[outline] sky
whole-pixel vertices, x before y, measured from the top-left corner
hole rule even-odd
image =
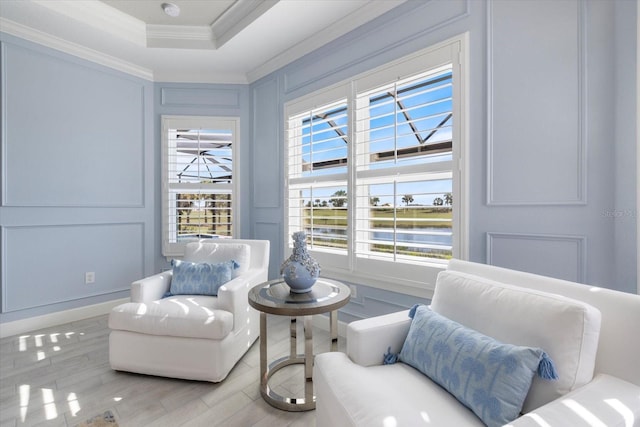
[[[451,72],[447,72],[397,84],[398,102],[388,94],[393,87],[368,93],[368,109],[356,115],[367,117],[355,125],[367,129],[359,135],[368,135],[368,142],[357,147],[362,164],[357,170],[383,169],[389,167],[451,160],[451,153],[432,155],[428,158],[422,157],[411,157],[397,160],[369,162],[372,154],[389,152],[396,148],[400,150],[429,143],[452,140],[451,123],[452,97]],[[316,110],[299,119],[302,134],[301,161],[306,164],[343,159],[348,155],[346,101],[320,111]],[[453,192],[450,178],[426,182],[399,182],[395,191],[393,183],[369,185],[369,195],[380,199],[380,204],[403,205],[402,197],[407,194],[412,195],[414,200],[411,204],[431,205],[436,197],[442,197],[444,193]],[[312,195],[310,191],[302,191],[302,198],[312,200],[329,198],[338,190],[346,191],[346,187],[333,186],[328,188],[315,187]],[[312,170],[304,170],[301,176],[320,176],[348,172],[345,165]],[[411,128],[407,119],[411,119],[415,129]]]

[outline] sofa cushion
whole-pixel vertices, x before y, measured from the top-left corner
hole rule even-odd
[[[238,264],[233,260],[216,263],[199,263],[177,260],[172,260],[173,271],[170,289],[171,295],[203,295],[216,296],[220,286],[231,280],[233,271]]]
[[[547,403],[592,380],[598,341],[601,317],[599,311],[586,303],[557,295],[497,282],[477,276],[453,271],[444,271],[439,274],[431,306],[433,310],[452,320],[505,343],[523,346],[543,348],[554,362],[559,377],[558,381],[548,381],[535,377],[523,406],[523,412],[528,412]]]
[[[199,263],[205,262],[210,263],[216,263],[233,260],[238,264],[238,268],[232,271],[232,278],[235,278],[249,270],[250,266],[251,246],[247,244],[235,243],[192,242],[185,245],[185,250],[183,259],[187,261]]]
[[[484,426],[480,419],[455,399],[451,394],[409,365],[402,363],[364,367],[354,363],[342,352],[328,352],[315,355],[313,379],[317,397],[317,425],[342,427],[355,426],[437,426],[480,427]]]
[[[583,426],[620,427],[637,427],[640,419],[640,386],[606,374],[597,374],[590,383],[569,393],[559,400],[554,401],[522,416],[505,427]]]
[[[434,312],[426,306],[422,305],[413,310],[413,320],[406,339],[399,356],[399,360],[412,366],[420,371],[447,390],[472,411],[490,427],[499,427],[517,418],[530,387],[533,376],[543,364],[549,365],[544,350],[501,343]]]
[[[175,296],[147,303],[125,303],[113,308],[109,317],[109,328],[154,335],[199,338],[214,339],[218,340],[227,336],[233,327],[233,315],[228,311],[216,309],[217,298],[209,296]]]

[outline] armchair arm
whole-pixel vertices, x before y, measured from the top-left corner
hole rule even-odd
[[[169,291],[172,277],[172,271],[170,270],[135,281],[131,284],[131,302],[149,302],[161,299],[166,292]]]
[[[356,321],[349,324],[347,328],[347,354],[353,362],[363,366],[381,365],[385,354],[389,348],[392,353],[399,353],[405,340],[412,320],[408,315],[408,310],[403,311]]]
[[[236,330],[246,323],[249,315],[249,310],[255,310],[248,305],[248,293],[251,288],[267,280],[267,273],[266,269],[262,269],[252,268],[243,274],[235,278],[221,286],[218,291],[218,296],[219,308],[233,313],[234,317],[234,330]]]
[[[640,386],[628,382],[615,377],[603,374],[599,374],[589,383],[529,413],[525,414],[507,425],[509,427],[517,427],[549,425],[586,426],[600,425],[609,427],[624,426],[640,427]]]

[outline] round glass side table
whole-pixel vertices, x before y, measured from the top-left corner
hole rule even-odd
[[[290,292],[289,286],[281,279],[269,281],[256,286],[249,291],[248,301],[251,306],[260,312],[260,390],[263,397],[268,403],[277,408],[290,411],[305,411],[315,409],[315,400],[312,378],[313,364],[312,315],[330,312],[330,327],[331,351],[336,351],[338,335],[337,320],[337,310],[348,303],[350,296],[350,290],[348,286],[334,280],[319,278],[309,292],[300,294]],[[267,366],[267,314],[291,317],[290,328],[290,351],[289,355],[276,360]],[[274,373],[283,368],[293,364],[304,364],[305,388],[304,397],[290,397],[282,396],[269,387],[269,380]],[[297,317],[303,317],[304,335],[304,354],[297,354]]]

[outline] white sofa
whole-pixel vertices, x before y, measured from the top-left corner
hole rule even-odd
[[[168,377],[215,382],[222,381],[259,336],[259,313],[248,305],[248,291],[254,286],[267,280],[269,260],[269,240],[222,239],[213,241],[192,242],[186,245],[183,260],[198,263],[216,263],[234,260],[240,265],[230,280],[217,290],[217,296],[197,295],[178,295],[165,297],[171,286],[172,270],[167,271],[132,283],[131,292],[131,301],[113,308],[109,317],[109,359],[112,369]]]
[[[559,378],[555,382],[534,378],[519,416],[507,425],[548,427],[565,426],[640,426],[640,296],[474,263],[452,260],[447,269],[439,275],[431,305],[433,311],[502,342],[545,349],[555,364]],[[316,392],[316,427],[377,426],[432,426],[439,427],[483,426],[484,422],[452,395],[421,372],[404,363],[383,364],[384,353],[400,353],[412,321],[407,311],[351,322],[347,328],[347,353],[324,353],[316,356],[313,375]]]

